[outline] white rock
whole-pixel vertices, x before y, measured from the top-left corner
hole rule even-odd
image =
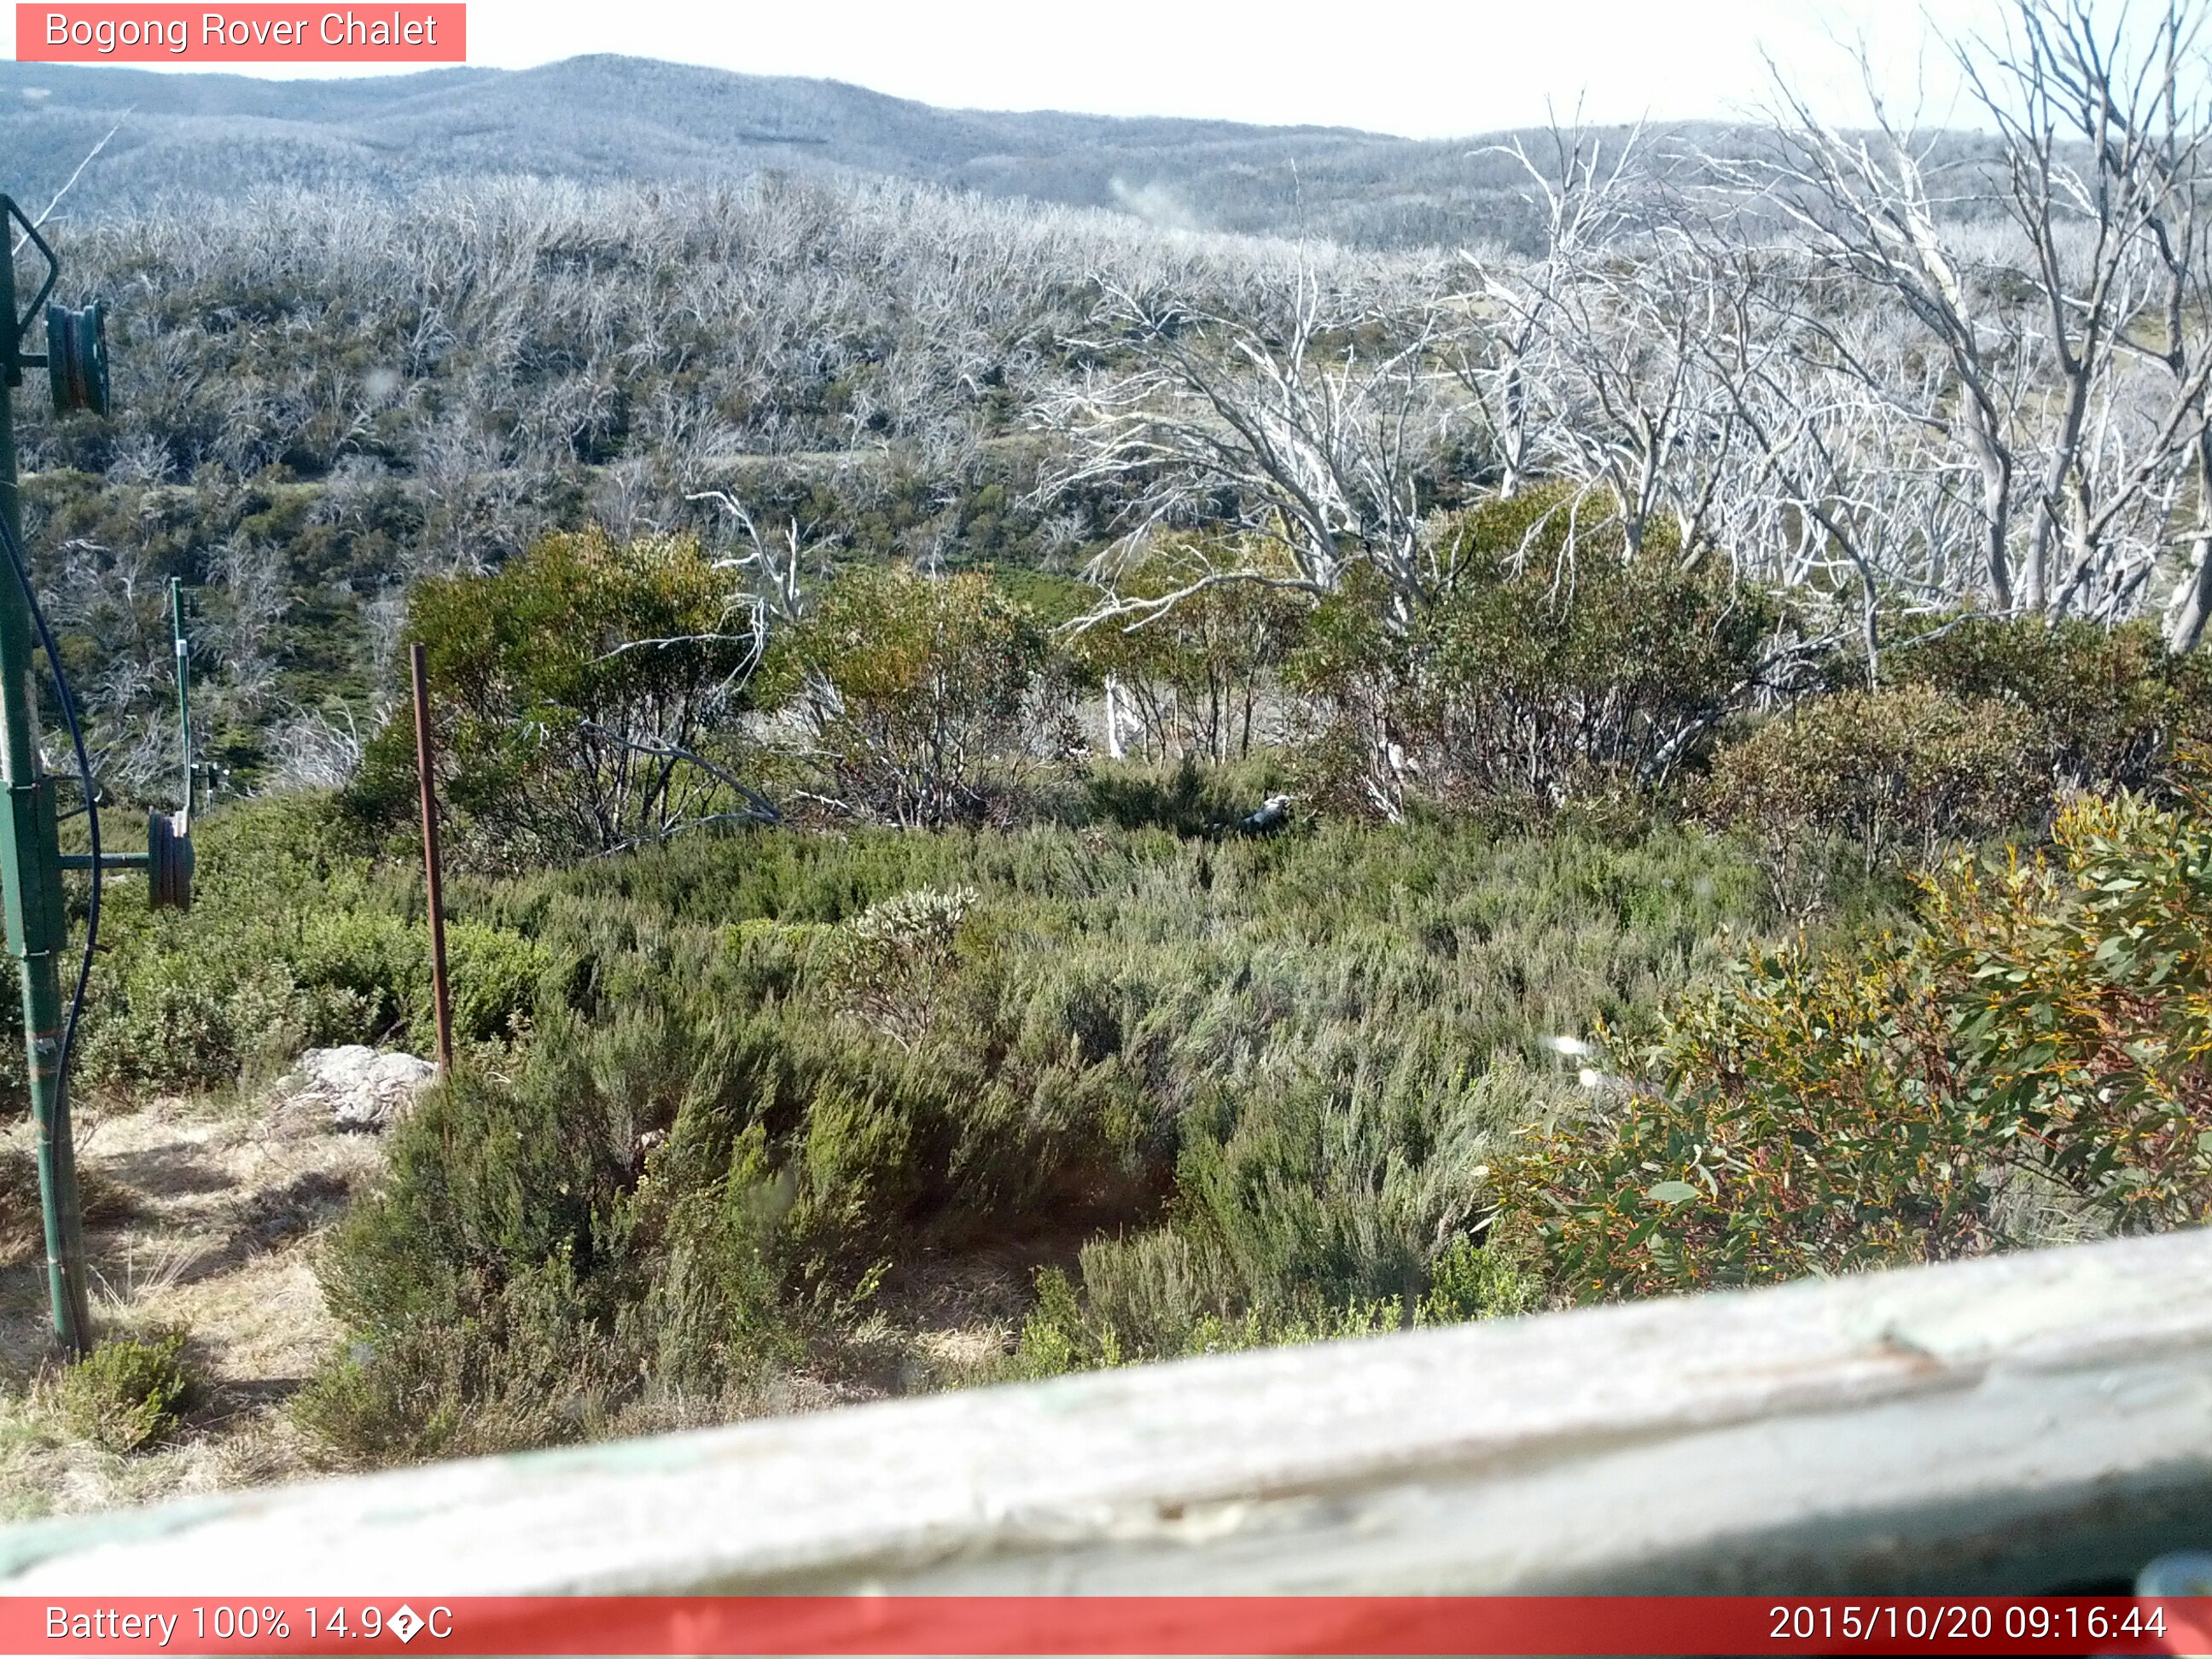
[[[279,1093],[328,1114],[337,1127],[373,1132],[387,1128],[436,1075],[432,1063],[401,1051],[381,1052],[363,1044],[305,1051],[277,1088]]]

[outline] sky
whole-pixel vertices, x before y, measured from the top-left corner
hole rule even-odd
[[[1839,44],[1865,40],[1892,102],[1966,118],[1938,52],[1929,52],[1929,25],[1954,32],[1990,20],[1994,0],[1111,0],[1106,6],[1038,0],[470,0],[470,61],[519,69],[582,53],[613,52],[759,73],[831,77],[940,106],[1215,118],[1269,124],[1314,123],[1433,138],[1542,122],[1550,106],[1594,121],[1715,117],[1753,110],[1771,90],[1762,49],[1787,67],[1823,115],[1846,122],[1863,109],[1856,70]]]

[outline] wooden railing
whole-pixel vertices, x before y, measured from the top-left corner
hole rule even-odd
[[[750,1423],[726,1429],[229,1494],[0,1530],[0,1593],[308,1594],[878,1590],[1029,1592],[2021,1592],[2123,1586],[2154,1554],[2212,1545],[2212,1235],[2197,1231],[1885,1274],[1176,1363]]]

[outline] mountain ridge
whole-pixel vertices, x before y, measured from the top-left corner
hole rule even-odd
[[[1517,164],[1483,152],[1477,140],[1416,140],[1339,126],[1260,126],[1215,118],[942,108],[836,81],[751,74],[598,53],[521,70],[458,67],[352,80],[275,81],[216,73],[168,74],[119,66],[14,63],[0,64],[0,153],[7,156],[4,186],[40,205],[112,127],[115,137],[72,192],[70,211],[95,216],[257,189],[349,185],[398,189],[435,178],[526,174],[593,181],[728,179],[764,169],[890,175],[992,196],[1115,210],[1195,228],[1263,233],[1302,230],[1358,243],[1387,246],[1464,240],[1492,234],[1519,213]]]

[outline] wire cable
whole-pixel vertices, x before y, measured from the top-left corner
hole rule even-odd
[[[79,1021],[87,996],[99,931],[103,873],[100,867],[101,840],[97,792],[73,696],[54,639],[35,592],[21,545],[5,514],[0,514],[0,542],[22,592],[40,644],[46,655],[59,707],[70,737],[80,776],[89,834],[92,867],[84,949],[70,1007],[64,1026],[57,1066],[57,1094],[65,1098]]]

